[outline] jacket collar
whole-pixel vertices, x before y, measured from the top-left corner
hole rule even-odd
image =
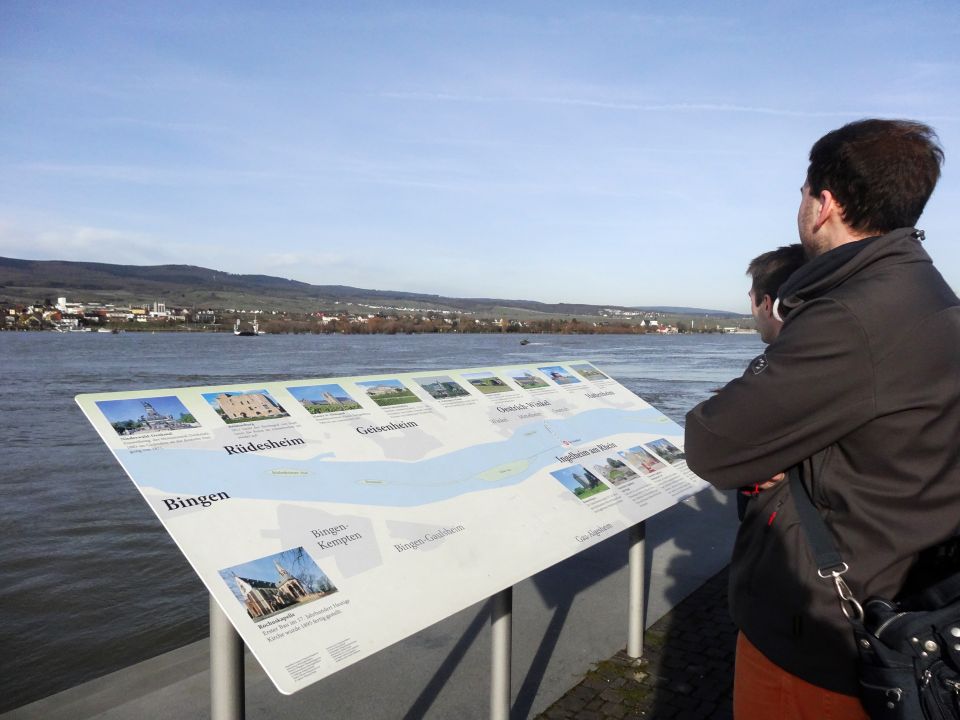
[[[897,261],[931,261],[920,243],[924,236],[924,231],[909,227],[898,229],[881,236],[876,236],[845,244],[818,256],[793,273],[781,287],[774,308],[775,313],[781,320],[794,309],[805,302],[821,296],[844,282],[867,266],[888,258],[893,258]]]

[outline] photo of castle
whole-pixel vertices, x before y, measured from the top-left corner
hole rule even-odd
[[[203,397],[225,423],[229,424],[274,419],[289,416],[282,406],[265,390],[253,390],[249,391],[236,391],[204,393]]]
[[[291,395],[298,400],[305,409],[312,414],[319,414],[358,409],[362,406],[357,402],[338,384],[320,385],[289,387],[285,388]]]
[[[470,393],[448,376],[440,376],[436,377],[415,378],[416,382],[435,399],[444,399],[468,396]]]
[[[250,618],[258,621],[277,613],[324,597],[338,591],[336,587],[301,546],[293,549],[219,571],[220,575],[240,603],[244,605]]]
[[[145,432],[171,431],[196,428],[201,426],[176,396],[157,397],[132,400],[113,400],[97,401],[97,405],[119,436],[128,436]]]

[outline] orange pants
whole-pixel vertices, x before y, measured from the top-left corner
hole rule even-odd
[[[811,684],[785,671],[766,658],[741,632],[737,640],[734,685],[734,720],[869,720],[858,698],[830,691]]]

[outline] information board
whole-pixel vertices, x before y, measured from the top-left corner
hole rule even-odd
[[[685,466],[681,428],[586,360],[443,371],[80,395],[76,400],[280,691],[290,694],[667,508],[707,485]]]

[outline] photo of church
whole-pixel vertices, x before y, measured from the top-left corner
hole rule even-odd
[[[585,500],[609,489],[597,476],[583,466],[578,464],[549,473],[580,500]]]
[[[299,386],[290,386],[285,389],[311,414],[320,414],[359,409],[363,407],[338,384],[325,384],[323,385]]]
[[[272,615],[335,593],[337,588],[301,546],[293,549],[219,571],[220,575],[230,588],[237,600],[243,604],[250,618],[259,621]]]
[[[162,396],[149,398],[97,401],[97,405],[119,436],[128,436],[146,432],[171,431],[196,428],[200,426],[194,417],[176,396]]]

